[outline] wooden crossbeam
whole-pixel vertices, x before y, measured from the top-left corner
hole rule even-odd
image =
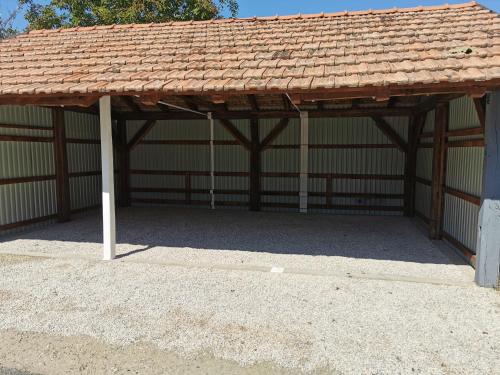
[[[372,116],[372,118],[376,125],[389,139],[393,143],[403,152],[407,152],[408,148],[407,144],[387,122],[382,117]]]
[[[308,111],[310,118],[337,117],[369,117],[373,116],[388,117],[401,117],[410,116],[414,114],[413,108],[396,107],[392,108],[379,107],[373,108],[363,108],[358,108],[322,109]],[[258,111],[248,110],[225,110],[220,106],[212,105],[207,106],[213,113],[213,119],[228,119],[232,120],[239,119],[260,118],[258,119],[271,118],[281,119],[284,118],[299,118],[299,112],[295,110],[262,110]],[[174,110],[167,112],[154,111],[148,112],[129,112],[121,116],[128,120],[171,120],[169,119],[182,120],[199,119],[200,115],[184,111]],[[197,110],[194,107],[189,109]]]
[[[156,121],[154,120],[147,120],[143,126],[139,130],[131,140],[128,144],[127,148],[128,148],[130,152],[133,148],[135,148],[143,139],[152,129],[156,123]]]
[[[236,127],[232,122],[227,119],[221,119],[219,120],[221,124],[237,141],[239,143],[243,146],[248,150],[251,150],[251,143]]]
[[[485,97],[481,98],[475,98],[473,99],[476,110],[479,120],[481,127],[483,128],[485,127],[486,117],[486,113],[485,109],[486,105],[485,101]]]
[[[281,120],[278,123],[261,142],[260,149],[263,150],[269,147],[272,143],[282,132],[288,125],[289,124],[289,120],[290,119],[286,118]]]
[[[34,97],[27,101],[25,97],[21,96],[17,97],[6,98],[0,97],[0,105],[24,105],[28,104],[40,106],[66,106],[85,107],[89,107],[95,104],[99,100],[99,96],[82,96],[46,97],[42,96],[38,97]]]

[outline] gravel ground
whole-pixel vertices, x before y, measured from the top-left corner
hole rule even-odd
[[[440,241],[432,243],[411,219],[396,217],[346,216],[322,215],[317,214],[301,215],[290,213],[253,213],[244,211],[171,208],[131,208],[119,211],[117,223],[117,252],[122,260],[142,261],[175,265],[191,266],[243,268],[247,269],[279,267],[300,272],[345,275],[353,274],[434,279],[450,282],[471,282],[474,276],[471,268],[455,258],[450,259],[451,252]],[[52,225],[0,241],[0,252],[11,252],[23,254],[74,255],[91,259],[101,259],[102,228],[99,213],[95,212],[67,223]]]
[[[240,212],[169,210],[155,211],[149,219],[145,210],[123,211],[120,216],[120,240],[134,244],[119,246],[121,254],[143,248],[148,242],[156,246],[110,262],[101,262],[97,219],[91,215],[72,222],[26,233],[19,239],[1,243],[0,252],[9,253],[19,252],[23,256],[0,254],[0,329],[72,337],[86,336],[126,349],[142,343],[181,356],[187,363],[204,354],[219,360],[234,361],[240,366],[268,363],[286,370],[315,371],[337,374],[497,374],[500,367],[500,293],[476,287],[471,283],[472,273],[466,266],[454,263],[407,220],[394,218],[332,217],[319,215],[249,214]],[[300,270],[326,271],[318,274],[305,272],[271,273],[263,268],[271,265]],[[453,277],[457,285],[436,285],[424,279]],[[412,282],[405,281],[405,275],[417,278]],[[258,253],[259,245],[270,253]],[[244,268],[234,270],[239,261]]]

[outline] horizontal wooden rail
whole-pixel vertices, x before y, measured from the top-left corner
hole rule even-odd
[[[309,144],[309,149],[391,149],[398,148],[394,144]],[[299,149],[301,145],[295,144],[290,144],[286,145],[271,145],[266,149]]]
[[[54,175],[46,175],[42,176],[38,176],[22,177],[10,178],[0,179],[0,186],[3,185],[7,185],[24,183],[28,183],[42,181],[55,180],[56,176]]]
[[[0,141],[9,142],[35,142],[50,143],[54,141],[54,137],[46,137],[32,136],[10,135],[0,135]]]
[[[471,266],[475,268],[476,264],[476,256],[474,252],[450,234],[444,231],[442,231],[442,235],[444,239],[450,243],[456,248],[457,248],[462,255],[468,262]]]
[[[446,132],[446,136],[449,137],[457,137],[466,136],[483,135],[484,133],[484,128],[480,127],[475,127],[477,128],[471,128],[452,130]]]
[[[415,210],[415,216],[421,219],[424,223],[429,224],[430,222],[430,218],[425,215],[421,212],[416,209]]]
[[[68,174],[69,177],[72,178],[81,177],[96,176],[101,175],[101,171],[86,171],[84,172],[73,172]],[[115,172],[116,174],[116,171]]]
[[[484,147],[485,144],[484,139],[479,139],[475,140],[471,140],[451,141],[446,143],[446,147],[450,148],[451,147]]]
[[[0,231],[10,230],[39,223],[53,219],[56,219],[58,215],[56,214],[52,214],[39,217],[21,221],[5,224],[0,225]],[[98,204],[71,210],[71,213],[74,214],[79,213],[90,210],[95,209],[102,205]]]
[[[210,145],[210,140],[142,140],[139,144],[162,145]],[[229,140],[215,140],[213,145],[241,145],[237,141]]]
[[[428,185],[426,186],[431,186],[432,182],[430,180],[422,178],[417,176],[416,178],[415,176],[415,181],[421,184]]]
[[[456,197],[471,203],[475,205],[480,206],[481,199],[478,197],[465,192],[454,189],[450,187],[444,187],[444,191],[448,194]]]
[[[33,130],[52,131],[53,131],[53,127],[46,127],[35,125],[28,125],[10,124],[0,124],[0,128],[11,129]]]
[[[101,141],[97,139],[90,139],[72,138],[66,138],[66,142],[72,144],[93,144],[100,145]]]
[[[404,180],[404,175],[388,175],[366,174],[353,174],[331,173],[309,173],[309,178],[323,178],[346,179],[356,179],[379,180]],[[145,170],[133,169],[129,171],[131,174],[146,175],[172,175],[183,176],[187,175],[196,176],[210,176],[210,172],[206,171],[192,171],[170,170]],[[260,177],[269,178],[299,178],[299,173],[295,172],[263,172]],[[219,171],[214,172],[215,176],[249,177],[249,172],[226,172]]]
[[[443,238],[456,248],[460,253],[468,262],[472,267],[476,267],[476,256],[472,249],[469,248],[462,243],[457,239],[450,234],[445,231],[441,231]],[[422,213],[416,210],[415,211],[416,216],[420,218],[425,224],[429,225],[430,219]]]

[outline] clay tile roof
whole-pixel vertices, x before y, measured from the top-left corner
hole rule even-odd
[[[95,93],[99,95],[116,92],[137,93],[147,91],[170,93],[244,92],[249,90],[266,91],[290,91],[341,88],[345,87],[426,85],[444,82],[500,82],[500,19],[497,14],[474,2],[464,4],[340,13],[200,21],[89,27],[58,30],[37,30],[0,42],[0,95]]]

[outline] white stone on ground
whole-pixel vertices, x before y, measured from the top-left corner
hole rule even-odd
[[[159,210],[150,218],[147,210],[135,209],[122,212],[118,221],[119,239],[132,245],[120,245],[119,252],[126,253],[153,244],[157,246],[111,262],[100,262],[99,223],[93,214],[69,223],[36,230],[0,244],[0,252],[36,253],[78,255],[64,258],[20,257],[0,255],[0,328],[64,335],[88,335],[115,344],[124,345],[141,341],[190,357],[209,352],[217,358],[233,360],[243,365],[268,361],[285,368],[295,368],[307,371],[325,367],[339,373],[493,374],[500,368],[500,295],[495,291],[476,287],[469,282],[473,274],[466,265],[454,264],[406,218],[333,217],[320,215],[258,214],[230,211]],[[337,272],[339,267],[344,271],[440,278],[465,282],[460,286],[353,278]],[[278,273],[210,268],[208,264],[285,266],[285,273]],[[329,277],[286,273],[286,267],[332,271]],[[186,267],[161,264],[174,261],[191,265]],[[198,268],[191,266],[198,262],[206,265]]]

